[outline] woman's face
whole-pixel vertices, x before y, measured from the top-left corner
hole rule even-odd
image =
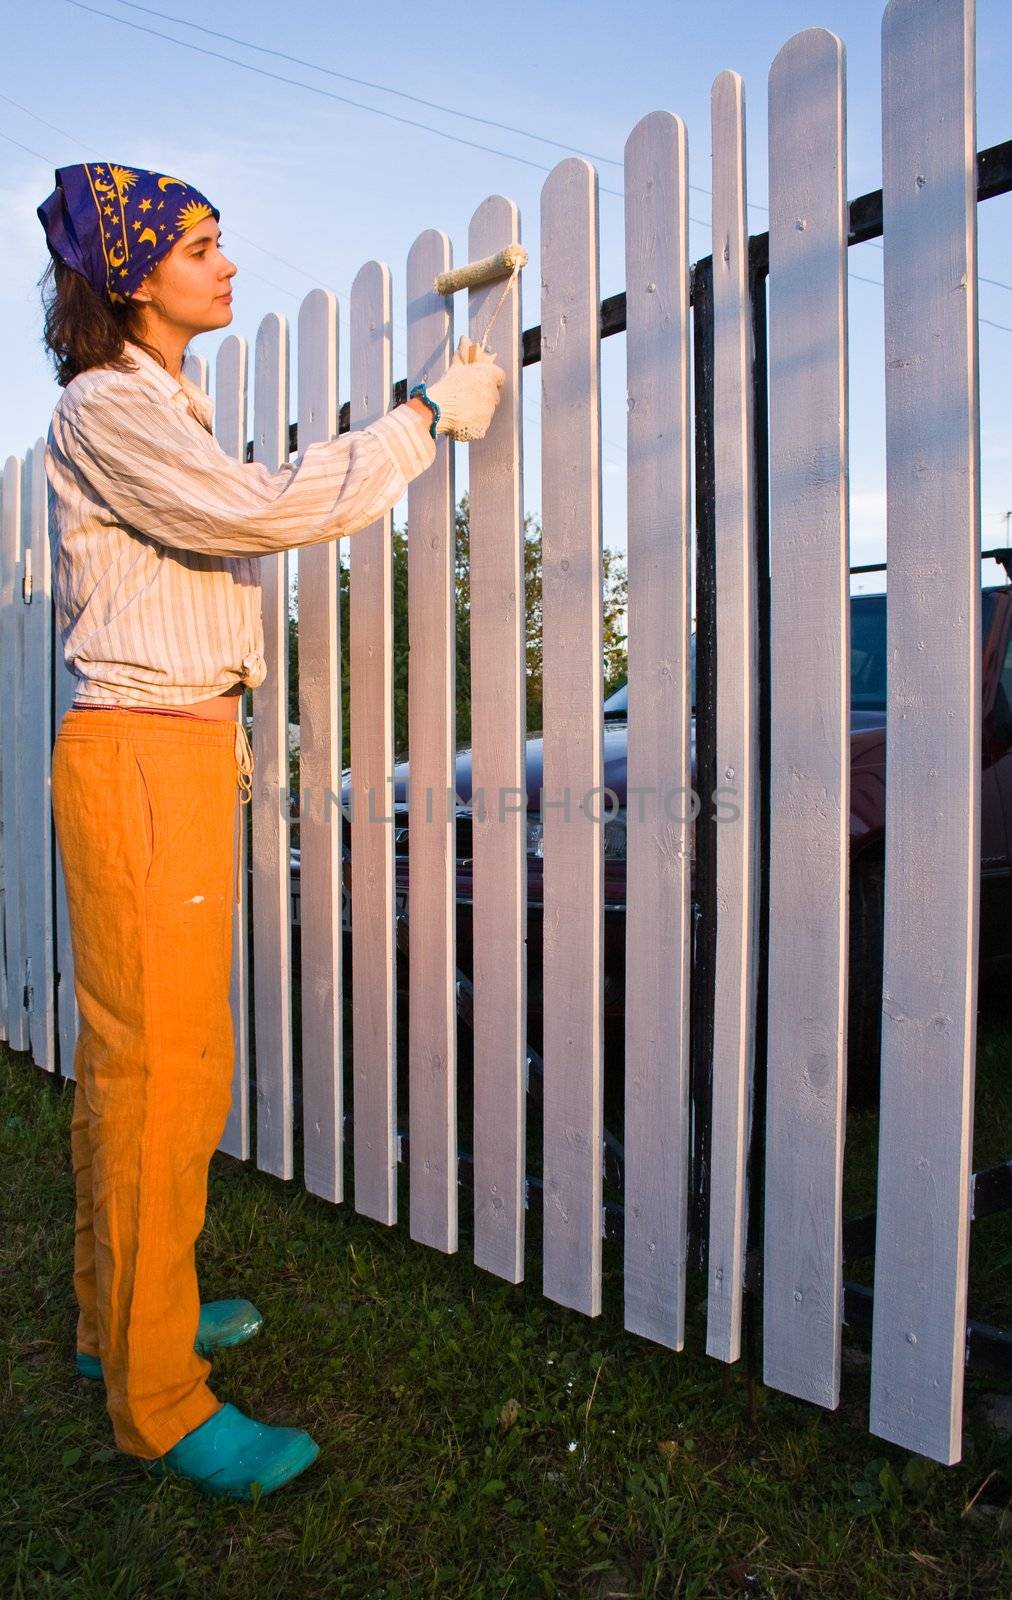
[[[134,301],[157,313],[160,320],[185,329],[191,334],[210,330],[227,324],[232,319],[231,282],[238,268],[222,251],[219,244],[221,230],[213,217],[207,217],[187,232],[144,280],[133,297]]]

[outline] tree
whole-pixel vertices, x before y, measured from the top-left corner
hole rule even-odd
[[[524,560],[526,724],[529,733],[541,728],[543,697],[542,613],[542,527],[532,513],[524,518]],[[456,735],[458,747],[470,743],[470,665],[469,496],[465,493],[457,504],[455,515],[455,609]],[[408,752],[408,533],[395,525],[392,534],[393,582],[393,695],[395,761],[405,759]],[[627,571],[624,557],[617,550],[603,549],[603,674],[605,698],[626,679],[627,665],[625,622],[627,603]],[[341,673],[342,693],[342,768],[350,766],[350,571],[347,561],[340,562]],[[289,617],[289,720],[298,723],[298,626],[293,585]],[[292,782],[299,781],[296,758]]]

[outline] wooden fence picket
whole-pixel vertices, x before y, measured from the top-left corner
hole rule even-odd
[[[519,282],[507,295],[488,342],[505,374],[500,400],[485,438],[468,445],[472,788],[485,802],[472,821],[473,892],[472,915],[474,1094],[474,1257],[476,1264],[514,1284],[524,1276],[526,1145],[527,961],[525,553],[522,445],[522,293]],[[470,261],[483,259],[520,240],[519,209],[511,199],[495,194],[481,202],[470,219],[467,255]],[[468,290],[468,335],[479,343],[504,289],[500,281]]]
[[[24,609],[22,594],[24,571],[24,497],[25,463],[20,457],[11,456],[5,463],[3,478],[2,527],[0,531],[0,745],[2,749],[5,896],[3,908],[7,990],[6,1039],[12,1050],[29,1049],[28,1015],[24,1003],[26,942],[24,877],[25,873],[25,836],[23,824],[23,766],[22,762]]]
[[[694,808],[690,757],[689,554],[692,535],[690,483],[688,201],[688,141],[683,121],[667,112],[653,112],[636,124],[625,145],[625,248],[627,295],[628,493],[628,698],[626,844],[625,1167],[625,1327],[677,1350],[684,1338],[689,1129],[689,1042],[690,870]]]
[[[343,1103],[342,848],[341,775],[342,725],[341,690],[340,541],[331,540],[301,549],[298,560],[300,940],[302,1115],[305,1185],[308,1191],[336,1203],[343,1199]],[[334,438],[338,431],[338,311],[336,295],[322,288],[312,290],[301,303],[298,325],[298,443],[300,455],[310,444]]]
[[[207,358],[189,351],[182,364],[182,371],[186,378],[205,393],[209,394],[209,383],[210,365]]]
[[[237,804],[234,849],[239,866],[237,899],[233,902],[232,951],[230,994],[234,1039],[233,1091],[229,1117],[218,1148],[238,1159],[248,1160],[251,1152],[249,1098],[250,997],[249,988],[250,965],[248,924],[249,880],[246,869],[249,841],[249,806]],[[244,461],[247,432],[247,390],[248,348],[245,338],[229,334],[222,342],[216,354],[213,429],[218,444],[233,460]],[[206,388],[206,369],[202,361],[193,371],[187,366],[186,375]]]
[[[600,1313],[603,1176],[603,816],[611,805],[603,789],[603,566],[601,504],[598,177],[591,163],[574,156],[556,165],[543,185],[541,199],[541,366],[542,388],[543,775],[542,810],[544,861],[543,962],[544,1025],[543,1288],[547,1297],[593,1316]]]
[[[393,833],[392,510],[350,538],[350,626],[352,927],[354,1184],[356,1210],[388,1225],[396,1222],[396,968]],[[367,426],[390,409],[392,383],[392,297],[390,268],[374,260],[362,266],[353,281],[350,302],[351,427]]]
[[[455,539],[454,446],[445,436],[438,438],[435,464],[408,487],[409,793],[408,803],[409,897],[409,1231],[412,1238],[448,1253],[458,1249],[457,1165],[457,1115],[455,761]],[[434,279],[453,264],[448,235],[431,228],[417,237],[407,254],[407,385],[439,379],[450,360],[453,328],[453,301],[433,292]]]
[[[48,485],[45,466],[46,441],[40,437],[25,459],[25,560],[22,621],[24,661],[23,694],[23,731],[20,762],[23,788],[22,833],[24,867],[26,984],[29,1042],[34,1063],[50,1072],[56,1071],[56,1051],[54,1004],[53,891],[54,830],[52,820],[49,777],[52,740],[52,628],[51,555],[48,527]]]
[[[848,881],[850,812],[850,663],[847,412],[847,234],[844,54],[840,39],[823,29],[811,29],[787,41],[774,62],[769,81],[770,254],[769,299],[771,602],[770,885],[764,1261],[764,1376],[767,1384],[831,1408],[838,1403],[842,1312],[842,1197],[848,984]]]
[[[290,832],[288,802],[288,552],[260,557],[266,678],[253,695],[252,902],[256,932],[254,954],[254,1035],[257,1123],[256,1157],[259,1169],[287,1179],[294,1173],[290,889]],[[271,312],[260,323],[256,342],[254,408],[254,458],[275,472],[289,456],[289,341],[287,317]]]
[[[759,876],[758,715],[751,303],[749,291],[746,211],[744,86],[739,75],[725,70],[715,80],[712,91],[713,169],[714,424],[717,658],[717,794],[723,806],[732,805],[738,814],[717,823],[717,919],[714,1014],[707,1353],[729,1363],[739,1358],[747,1221],[746,1164],[751,1114],[758,945]]]
[[[74,1062],[80,1020],[74,983],[74,965],[68,907],[60,852],[54,841],[55,910],[54,935],[54,986],[60,1075],[73,1081],[75,1077]],[[51,625],[51,636],[54,710],[54,739],[75,694],[77,677],[67,665],[54,609]]]
[[[891,0],[883,25],[883,152],[887,501],[889,572],[882,1051],[871,1407],[871,1431],[943,1462],[958,1461],[961,1451],[978,974],[981,768],[981,617],[977,309],[974,7],[971,0],[936,0],[926,27],[924,8],[908,0]]]

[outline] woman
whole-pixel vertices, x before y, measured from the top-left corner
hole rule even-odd
[[[158,1475],[177,1473],[211,1494],[242,1499],[277,1488],[307,1467],[320,1451],[305,1431],[262,1425],[211,1393],[206,1352],[251,1336],[262,1320],[247,1300],[200,1305],[193,1249],[204,1220],[209,1162],[224,1130],[231,1099],[233,1040],[229,996],[236,779],[248,799],[253,758],[239,713],[243,688],[265,680],[258,557],[353,534],[377,520],[435,458],[437,433],[484,434],[498,401],[504,373],[464,338],[444,376],[369,426],[311,446],[276,472],[232,459],[212,437],[210,403],[180,370],[189,339],[229,325],[234,265],[220,248],[219,211],[198,191],[172,176],[92,162],[56,170],[56,189],[38,209],[51,254],[44,337],[64,392],[53,414],[46,451],[57,624],[76,689],[52,750],[52,803],[68,903],[80,1020],[72,1140],[77,1205],[74,1263],[79,1371],[104,1381],[116,1444]]]

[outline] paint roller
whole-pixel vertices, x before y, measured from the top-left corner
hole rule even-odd
[[[500,298],[486,327],[478,348],[487,351],[489,334],[522,267],[527,264],[528,254],[525,248],[517,243],[505,247],[494,254],[463,266],[439,274],[434,281],[434,292],[442,296],[449,296],[464,288],[476,288],[508,276]],[[453,432],[451,436],[458,442],[465,442],[471,436],[465,428]]]

